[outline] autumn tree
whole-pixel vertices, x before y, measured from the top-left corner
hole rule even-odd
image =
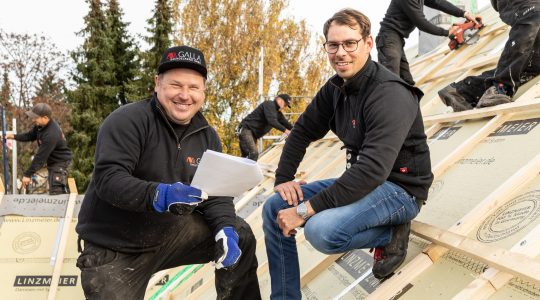
[[[154,76],[156,72],[158,64],[164,51],[171,46],[170,36],[172,32],[172,17],[171,13],[170,0],[156,0],[152,17],[147,20],[148,26],[146,29],[150,35],[142,38],[149,45],[149,49],[141,54],[142,58],[142,67],[140,79],[141,95],[151,96],[153,92],[154,80]]]
[[[211,124],[217,128],[224,145],[224,152],[239,154],[237,139],[234,133],[234,129],[241,119],[255,107],[258,101],[258,74],[259,54],[262,48],[264,52],[264,94],[268,95],[271,89],[273,94],[286,92],[291,95],[314,95],[316,91],[329,76],[327,65],[320,49],[310,46],[310,41],[313,36],[306,27],[304,20],[298,23],[291,19],[282,17],[287,2],[280,0],[226,0],[222,1],[210,0],[173,0],[173,15],[177,28],[174,36],[177,44],[185,44],[201,49],[205,55],[209,71],[206,94],[205,115]],[[294,104],[294,110],[301,111],[305,108],[305,103]]]

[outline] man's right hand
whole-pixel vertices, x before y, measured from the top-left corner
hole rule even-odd
[[[180,181],[172,184],[159,184],[156,189],[153,199],[153,206],[155,210],[162,213],[169,210],[171,213],[179,215],[186,215],[192,213],[196,206],[208,198],[206,193],[196,188],[183,184]]]
[[[453,38],[455,34],[459,29],[459,26],[455,25],[454,25],[450,27],[448,31],[449,31],[448,37]]]
[[[297,206],[299,201],[303,201],[303,194],[300,186],[307,183],[304,179],[299,181],[291,181],[280,184],[274,187],[274,191],[279,193],[281,197],[284,201],[287,201],[289,205]]]
[[[31,178],[29,177],[23,176],[22,181],[22,187],[24,188],[28,186],[31,182]]]
[[[9,133],[5,135],[5,138],[8,139],[14,139],[14,134]],[[0,137],[2,137],[2,135],[0,132]]]

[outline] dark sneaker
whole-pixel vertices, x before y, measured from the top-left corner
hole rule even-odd
[[[473,106],[468,102],[466,100],[462,95],[458,93],[455,87],[451,84],[443,89],[437,92],[442,101],[446,106],[451,106],[455,112],[473,109]]]
[[[484,92],[483,96],[480,99],[476,107],[478,108],[495,106],[502,104],[510,103],[513,101],[511,97],[506,94],[506,90],[502,84],[497,85],[499,86],[492,86]]]
[[[398,267],[402,264],[406,257],[409,239],[410,229],[411,222],[409,222],[395,226],[393,228],[392,238],[389,244],[384,247],[375,249],[374,258],[375,260],[372,272],[375,278],[379,279],[383,279],[391,276]]]

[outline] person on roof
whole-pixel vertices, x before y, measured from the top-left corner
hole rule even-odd
[[[373,44],[370,21],[363,13],[352,9],[345,9],[334,14],[324,25],[323,33],[326,40],[324,44],[330,64],[336,72],[322,87],[299,118],[285,143],[275,175],[275,194],[266,200],[263,207],[263,227],[271,281],[271,299],[301,299],[299,263],[295,235],[297,227],[304,226],[304,235],[313,247],[326,254],[342,253],[353,249],[366,248],[376,248],[373,273],[378,279],[390,276],[402,263],[406,256],[411,220],[417,216],[433,179],[427,142],[418,100],[423,96],[421,91],[407,83],[378,63],[371,60],[370,54]],[[308,146],[313,142],[324,137],[329,131],[335,133],[347,150],[345,172],[338,178],[319,180],[309,183],[295,180],[295,174]]]
[[[444,12],[456,17],[463,17],[474,22],[478,17],[457,7],[448,1],[442,0],[392,0],[380,25],[380,29],[376,39],[376,44],[379,63],[400,76],[403,80],[412,85],[415,85],[404,50],[405,40],[415,28],[430,34],[438,36],[450,36],[456,31],[457,27],[453,25],[449,30],[437,26],[429,22],[423,13],[424,5]]]
[[[240,148],[242,157],[246,157],[255,161],[258,159],[259,153],[257,147],[257,140],[269,132],[273,128],[283,131],[286,137],[290,132],[293,126],[289,122],[284,116],[282,112],[286,107],[290,107],[290,96],[287,94],[280,94],[272,101],[265,101],[260,104],[247,116],[241,121],[238,129],[239,133],[238,135]]]
[[[508,39],[495,68],[484,72],[477,76],[470,76],[458,82],[451,83],[437,93],[444,104],[451,107],[456,112],[477,108],[488,107],[512,102],[514,95],[519,87],[540,74],[540,0],[491,0],[494,9],[499,12],[500,17],[503,22],[511,26]]]
[[[25,142],[37,141],[38,146],[38,150],[27,170],[24,173],[22,180],[22,186],[25,187],[32,182],[31,177],[41,168],[46,165],[48,172],[48,177],[49,195],[55,195],[68,193],[67,184],[67,171],[72,159],[72,153],[68,146],[65,136],[57,122],[52,119],[52,109],[47,103],[38,103],[30,110],[25,113],[32,121],[34,125],[30,130],[24,133],[14,134],[6,134],[6,139],[15,139],[16,141]]]
[[[206,197],[202,191],[190,185],[204,151],[208,149],[221,152],[222,148],[218,134],[208,123],[200,110],[204,103],[207,71],[204,55],[200,50],[187,46],[178,46],[167,49],[163,54],[155,78],[154,96],[146,100],[125,105],[117,109],[106,118],[98,132],[93,176],[82,203],[76,230],[79,235],[79,243],[84,240],[84,249],[76,262],[81,271],[81,283],[87,299],[143,299],[149,279],[158,271],[184,265],[199,264],[214,261],[217,299],[261,299],[257,277],[256,240],[248,224],[236,215],[231,197]]]

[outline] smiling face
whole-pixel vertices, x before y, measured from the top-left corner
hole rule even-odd
[[[359,40],[357,49],[351,52],[344,51],[343,44],[339,46],[336,53],[332,54],[328,54],[329,61],[334,70],[337,72],[338,76],[346,80],[351,78],[359,71],[363,68],[368,58],[373,45],[373,40],[370,34],[363,38],[358,26],[351,27],[348,25],[337,24],[334,20],[329,26],[327,36],[327,42],[334,43],[343,43],[347,41],[357,41]]]
[[[204,103],[205,95],[205,79],[201,74],[194,70],[182,68],[178,68],[167,71],[155,77],[155,90],[158,99],[163,108],[168,119],[175,123],[184,125],[189,124],[194,115],[198,112]]]

